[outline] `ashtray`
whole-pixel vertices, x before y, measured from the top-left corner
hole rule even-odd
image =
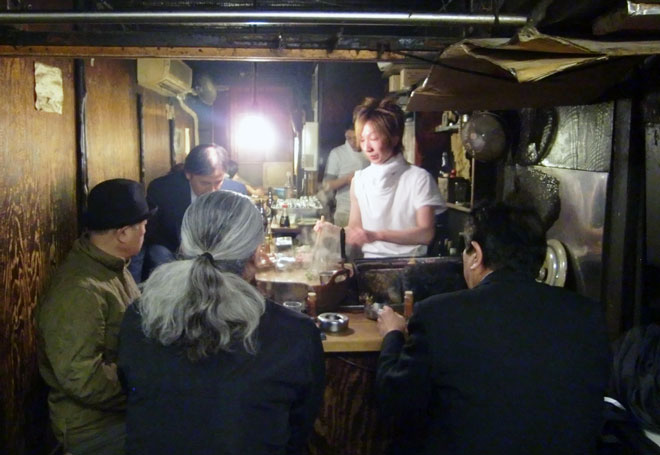
[[[320,329],[325,332],[335,333],[343,331],[348,328],[349,318],[346,316],[338,313],[330,312],[325,312],[327,313],[322,313],[317,316],[317,321],[318,319]]]

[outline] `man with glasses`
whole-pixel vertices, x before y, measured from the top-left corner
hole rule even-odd
[[[549,286],[535,281],[546,253],[545,229],[535,211],[498,202],[472,210],[466,229],[467,238],[463,258],[463,271],[469,289],[434,296],[417,303],[408,324],[389,308],[383,310],[377,323],[384,337],[377,373],[378,392],[385,410],[398,415],[425,415],[424,427],[417,430],[418,440],[397,444],[394,453],[437,454],[586,454],[594,452],[600,429],[604,395],[609,375],[608,341],[602,308],[598,303],[562,288]]]

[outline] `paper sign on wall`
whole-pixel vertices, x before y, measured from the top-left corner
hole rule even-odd
[[[36,93],[35,107],[38,111],[51,112],[62,114],[63,91],[62,72],[60,68],[54,67],[40,63],[35,62],[35,95]]]

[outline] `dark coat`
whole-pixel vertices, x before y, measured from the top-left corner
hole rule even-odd
[[[410,338],[406,344],[402,332],[389,332],[384,339],[377,375],[378,389],[385,409],[399,415],[426,414],[427,423],[420,447],[408,448],[400,453],[431,454],[521,454],[549,455],[588,454],[594,451],[602,420],[603,398],[608,381],[610,361],[606,328],[601,308],[596,302],[561,288],[547,286],[513,273],[498,271],[489,275],[474,289],[438,295],[417,303],[408,326]]]
[[[158,211],[147,223],[145,242],[146,246],[154,244],[162,245],[175,253],[180,244],[181,226],[185,211],[191,203],[191,192],[190,185],[183,172],[179,171],[158,178],[152,181],[148,187],[147,198],[149,202],[158,206]]]
[[[181,227],[184,214],[191,202],[191,190],[190,185],[183,171],[177,171],[153,180],[148,187],[147,196],[149,202],[158,206],[158,212],[148,221],[145,239],[145,245],[156,244],[166,246],[171,252],[176,252],[180,244]],[[234,191],[246,195],[248,189],[241,183],[225,178],[220,189]]]
[[[258,329],[258,351],[256,355],[249,355],[238,345],[232,353],[222,352],[195,363],[190,362],[178,346],[165,347],[144,337],[140,324],[141,319],[133,304],[127,311],[120,332],[119,364],[120,376],[128,394],[126,454],[236,455],[281,454],[303,454],[322,400],[324,385],[324,359],[319,331],[310,318],[268,301]]]

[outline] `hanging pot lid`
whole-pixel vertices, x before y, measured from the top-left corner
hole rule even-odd
[[[546,258],[541,268],[537,281],[543,282],[549,285],[554,286],[563,287],[565,284],[568,264],[566,251],[562,243],[555,239],[549,239],[547,242]]]

